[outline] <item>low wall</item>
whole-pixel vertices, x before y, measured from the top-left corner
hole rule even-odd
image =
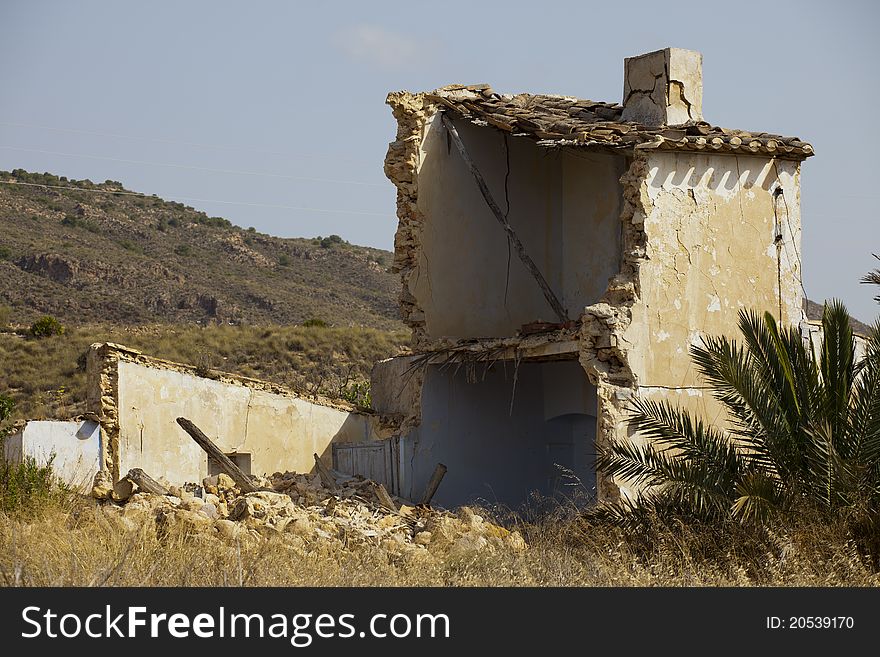
[[[4,442],[4,456],[7,462],[19,463],[29,456],[42,466],[51,460],[54,473],[68,484],[76,488],[83,489],[90,487],[94,477],[100,467],[102,451],[101,429],[96,421],[29,421],[23,429],[7,437]]]
[[[329,466],[332,461],[331,444],[357,442],[376,438],[377,419],[373,416],[356,412],[350,407],[327,400],[306,400],[277,385],[215,371],[197,373],[193,367],[148,357],[119,345],[105,343],[91,346],[88,361],[90,387],[90,409],[97,413],[108,437],[103,455],[105,464],[116,480],[131,468],[139,467],[155,478],[163,477],[172,483],[199,481],[209,474],[207,456],[176,423],[176,417],[186,417],[193,422],[227,454],[248,455],[252,475],[288,470],[310,473],[314,467],[313,453],[317,453]]]

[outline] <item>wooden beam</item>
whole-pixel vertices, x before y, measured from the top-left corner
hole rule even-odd
[[[431,501],[447,471],[447,467],[443,463],[438,463],[430,479],[420,504],[423,506],[429,506]]]
[[[314,456],[316,470],[320,476],[323,485],[330,490],[336,490],[337,486],[336,480],[331,471],[321,460],[317,453],[313,453],[313,458]]]
[[[244,493],[256,492],[258,489],[247,475],[240,469],[192,422],[186,418],[179,417],[176,421],[208,455],[216,461],[222,470],[234,480],[240,490]]]
[[[145,473],[141,468],[132,468],[127,474],[123,481],[127,480],[136,485],[140,491],[158,495],[167,495],[168,493],[165,487]],[[125,493],[121,489],[118,493]]]
[[[389,494],[384,485],[380,483],[375,483],[374,490],[375,494],[381,505],[396,513],[399,510],[396,504]]]
[[[442,112],[441,119],[458,151],[476,181],[482,195],[490,209],[505,231],[519,258],[532,275],[540,287],[545,298],[560,321],[564,323],[569,321],[566,311],[552,290],[541,272],[527,253],[524,246],[509,223],[506,217],[493,198],[484,178],[469,155],[453,123],[446,114]]]

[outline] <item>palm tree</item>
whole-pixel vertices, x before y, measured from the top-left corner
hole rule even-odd
[[[863,283],[872,284],[880,286],[880,267],[870,272],[863,277],[860,282]],[[880,294],[874,298],[880,304]],[[880,260],[880,256],[874,254],[874,257]]]
[[[773,514],[810,506],[826,512],[849,508],[880,511],[880,320],[868,341],[867,356],[856,363],[854,340],[845,306],[836,301],[825,306],[822,323],[825,336],[820,354],[814,355],[795,328],[781,330],[771,315],[742,311],[738,319],[743,343],[723,337],[704,338],[702,346],[691,347],[691,357],[730,417],[726,429],[710,426],[665,402],[635,399],[629,426],[647,440],[642,444],[618,440],[599,452],[596,468],[644,491],[634,499],[601,505],[595,513],[620,520],[654,509],[673,509],[708,520],[731,517],[744,521],[763,521]]]

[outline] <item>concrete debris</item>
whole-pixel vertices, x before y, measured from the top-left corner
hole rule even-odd
[[[381,486],[370,480],[333,471],[336,489],[325,487],[320,474],[276,473],[268,477],[255,477],[255,483],[261,490],[244,494],[229,476],[221,474],[205,478],[200,485],[170,486],[168,495],[158,495],[136,490],[124,497],[112,495],[113,487],[97,476],[92,496],[102,501],[102,509],[109,514],[119,516],[123,525],[135,527],[137,516],[144,514],[154,518],[160,535],[177,528],[224,540],[282,535],[304,549],[378,547],[391,556],[420,560],[459,556],[504,548],[524,551],[528,547],[521,535],[488,521],[471,508],[462,507],[455,513],[408,504],[398,498],[399,511],[387,507],[389,495]]]

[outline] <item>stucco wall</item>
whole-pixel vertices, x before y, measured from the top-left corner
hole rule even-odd
[[[629,364],[641,386],[699,386],[699,377],[687,353],[690,345],[699,343],[701,335],[736,335],[739,309],[747,308],[779,315],[778,273],[781,277],[782,323],[798,326],[802,313],[799,255],[801,251],[799,175],[799,163],[757,157],[659,152],[648,156],[647,177],[641,185],[645,212],[636,214],[632,221],[643,221],[646,240],[646,258],[639,266],[639,293],[625,337],[629,344]],[[775,200],[773,191],[780,186],[784,194]],[[778,251],[775,240],[778,229],[782,237]]]
[[[46,464],[51,457],[53,472],[68,484],[77,488],[89,487],[100,466],[101,460],[101,430],[99,424],[93,421],[29,421],[22,430],[7,437],[4,443],[4,456],[8,462],[20,463],[25,457],[31,457],[41,464]]]
[[[207,456],[176,423],[178,416],[190,419],[225,452],[250,454],[252,475],[287,470],[310,472],[314,467],[313,453],[317,453],[328,465],[332,462],[331,443],[360,441],[378,438],[378,420],[376,416],[356,412],[344,403],[324,399],[306,400],[275,384],[215,371],[198,376],[194,367],[148,357],[120,345],[102,343],[91,345],[87,362],[89,407],[100,419],[105,435],[102,452],[103,466],[117,479],[134,467],[140,467],[153,477],[164,477],[172,483],[199,481],[207,475]]]
[[[536,320],[557,321],[538,285],[513,252],[509,252],[505,233],[487,205],[457,150],[448,148],[445,131],[436,115],[428,121],[420,154],[418,208],[424,217],[415,269],[408,278],[408,288],[424,312],[428,338],[500,337],[515,334],[522,324]],[[604,154],[543,149],[528,139],[508,137],[510,172],[508,183],[510,207],[509,222],[571,317],[578,318],[584,307],[598,300],[619,267],[619,179],[625,163],[622,157]],[[502,210],[507,207],[504,190],[507,171],[504,136],[498,131],[460,121],[455,123],[467,148]]]
[[[331,459],[330,446],[331,442],[354,442],[372,438],[372,421],[368,416],[317,404],[305,400],[198,377],[191,374],[155,368],[138,363],[122,361],[119,365],[119,460],[121,474],[136,466],[172,482],[199,481],[208,474],[206,455],[176,423],[176,417],[187,417],[203,430],[223,451],[251,454],[252,474],[263,474],[282,470],[311,471],[314,466],[313,454],[317,453],[329,463]]]

